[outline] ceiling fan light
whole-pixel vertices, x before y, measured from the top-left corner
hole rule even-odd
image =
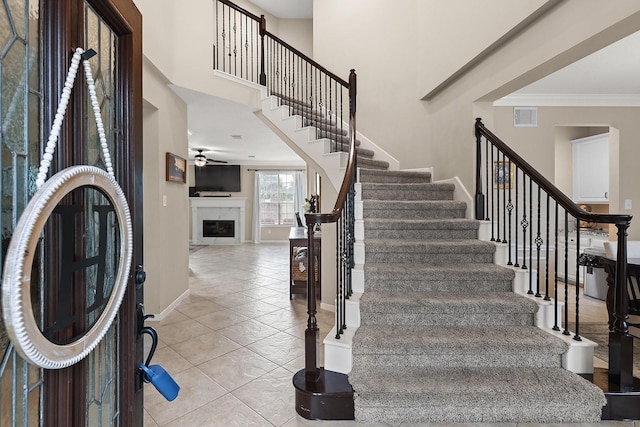
[[[194,162],[195,166],[200,167],[206,166],[207,160],[205,156],[201,154],[197,154],[194,158]]]

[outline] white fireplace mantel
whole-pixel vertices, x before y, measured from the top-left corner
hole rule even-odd
[[[219,244],[239,244],[245,242],[245,215],[246,197],[190,197],[192,216],[192,244],[200,245]],[[203,220],[231,220],[235,221],[234,237],[203,237]]]

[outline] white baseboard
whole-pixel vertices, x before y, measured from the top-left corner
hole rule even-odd
[[[168,315],[189,296],[191,290],[187,289],[186,291],[177,298],[168,306],[160,313],[157,314],[153,313],[148,314],[154,314],[154,317],[146,320],[151,321],[160,321],[164,319]]]

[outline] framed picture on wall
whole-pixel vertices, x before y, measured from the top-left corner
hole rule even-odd
[[[187,164],[186,159],[171,153],[167,152],[166,155],[166,181],[169,181],[182,183],[186,183],[186,178]]]
[[[493,188],[500,189],[506,188],[507,189],[511,189],[512,187],[514,176],[514,164],[510,162],[496,161],[494,163],[494,171]]]

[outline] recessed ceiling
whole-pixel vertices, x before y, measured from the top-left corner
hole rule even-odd
[[[311,19],[313,12],[313,0],[248,0],[252,3],[278,18],[289,19]]]
[[[171,89],[187,103],[189,158],[192,162],[195,155],[199,149],[210,159],[227,161],[231,164],[241,164],[299,166],[304,165],[304,161],[263,123],[254,113],[252,107],[174,85],[170,85]]]

